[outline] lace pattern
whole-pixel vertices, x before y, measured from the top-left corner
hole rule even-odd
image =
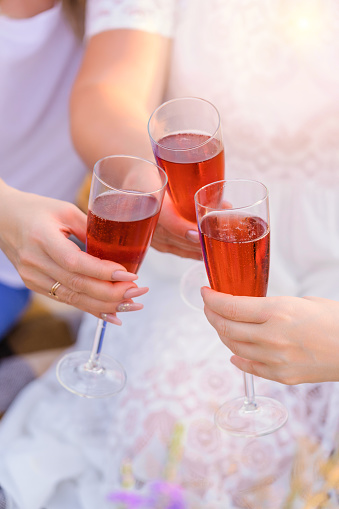
[[[220,503],[229,509],[281,509],[289,491],[293,467],[299,448],[307,438],[325,457],[330,454],[337,437],[336,401],[339,396],[335,383],[309,384],[290,387],[259,379],[255,380],[256,393],[278,398],[288,409],[290,417],[285,427],[273,434],[259,439],[235,439],[219,431],[214,425],[213,416],[216,409],[225,401],[244,394],[242,373],[229,363],[229,353],[202,314],[187,310],[168,288],[155,290],[160,303],[152,306],[152,322],[148,313],[134,329],[125,324],[118,332],[109,327],[107,340],[130,374],[127,387],[110,406],[114,443],[119,445],[116,459],[122,464],[127,461],[131,463],[133,474],[139,485],[162,477],[169,444],[178,423],[184,430],[182,457],[177,467],[176,482],[201,502],[204,508]],[[168,306],[161,311],[161,300],[169,295]],[[82,331],[88,330],[90,319],[82,326]]]
[[[132,0],[91,0],[89,4],[89,17],[88,36],[105,29],[124,27],[135,28],[175,37],[167,97],[198,95],[211,100],[219,109],[222,117],[228,166],[231,175],[250,176],[255,171],[257,178],[264,180],[271,176],[285,179],[308,178],[327,186],[339,181],[339,148],[337,143],[339,132],[339,9],[336,0],[249,0],[237,0],[202,2],[195,0],[145,0],[137,2]]]

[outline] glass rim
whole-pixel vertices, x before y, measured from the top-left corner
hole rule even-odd
[[[202,187],[196,192],[194,196],[194,200],[195,204],[210,210],[212,211],[225,210],[232,211],[248,209],[253,207],[259,205],[269,198],[269,192],[267,186],[261,182],[254,179],[225,179],[213,182],[206,185]],[[199,192],[213,186],[214,185],[222,183],[226,184],[228,183],[232,183],[234,182],[243,182],[259,184],[261,186],[265,193],[263,197],[255,202],[245,206],[237,207],[233,207],[225,209],[216,208],[205,205],[199,202],[197,196]]]
[[[148,121],[147,128],[150,139],[159,147],[168,150],[172,152],[183,152],[196,149],[202,147],[211,141],[219,130],[221,126],[221,119],[220,114],[218,110],[214,104],[207,100],[199,97],[191,96],[186,97],[174,98],[164,102],[157,107],[152,113]],[[210,105],[214,109],[217,114],[217,120],[218,118],[217,127],[213,133],[214,134],[209,135],[207,140],[199,144],[189,148],[170,148],[163,145],[154,139],[150,132],[150,123],[155,114],[161,109],[171,103],[176,102],[182,101],[183,100],[191,100],[200,101]]]
[[[154,162],[150,160],[136,156],[121,154],[114,154],[116,155],[105,156],[98,160],[94,165],[93,169],[93,173],[99,182],[111,190],[128,193],[130,194],[135,193],[139,195],[148,195],[158,193],[162,191],[166,187],[168,182],[168,178],[166,172],[158,165]],[[103,161],[111,159],[117,159],[119,158],[128,159],[132,159],[143,162],[149,163],[158,169],[163,176],[165,177],[165,181],[163,185],[157,189],[152,191],[145,192],[141,191],[136,191],[118,188],[112,186],[108,184],[99,176],[97,172],[97,168]]]

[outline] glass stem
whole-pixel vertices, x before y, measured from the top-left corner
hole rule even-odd
[[[245,408],[245,411],[253,411],[257,409],[257,404],[255,400],[254,381],[254,376],[245,372],[244,373],[244,378],[245,396],[245,400],[244,404]]]
[[[100,353],[102,348],[103,340],[105,332],[107,322],[101,319],[98,320],[93,344],[90,356],[88,361],[88,365],[91,366],[95,365],[98,361]]]

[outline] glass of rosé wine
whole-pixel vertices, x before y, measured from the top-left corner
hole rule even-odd
[[[224,180],[204,186],[195,195],[196,212],[203,255],[207,274],[211,288],[219,292],[241,296],[266,297],[269,274],[270,240],[269,201],[267,188],[259,181],[238,179],[239,180]],[[215,421],[219,428],[233,435],[251,437],[266,435],[275,431],[285,424],[288,417],[287,410],[279,401],[265,396],[255,396],[253,376],[244,372],[245,396],[224,403],[215,414]]]
[[[128,272],[137,273],[150,245],[160,212],[167,183],[166,173],[153,162],[136,157],[123,155],[116,155],[103,158],[94,165],[88,207],[86,246],[86,252],[101,259],[114,261],[124,266]],[[75,351],[65,355],[57,364],[57,377],[60,383],[71,392],[87,398],[97,398],[110,396],[121,391],[126,383],[126,374],[124,368],[118,361],[107,355],[101,353],[106,324],[103,319],[99,319],[91,351]]]
[[[168,179],[168,192],[176,210],[181,217],[187,221],[195,224],[190,229],[196,229],[196,218],[194,196],[199,189],[209,183],[223,179],[225,163],[221,124],[218,109],[211,103],[203,99],[194,97],[185,97],[167,101],[158,107],[152,114],[148,123],[148,130],[154,156],[158,165],[166,172]],[[180,286],[181,296],[186,303],[194,308],[203,308],[203,303],[198,290],[206,280],[206,274],[203,262],[196,262],[184,273]],[[188,222],[187,229],[191,227]]]

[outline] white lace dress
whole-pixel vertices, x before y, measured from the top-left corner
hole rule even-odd
[[[88,36],[106,28],[135,27],[174,38],[168,86],[164,99],[182,96],[198,96],[211,100],[221,113],[225,146],[226,176],[232,178],[247,177],[263,181],[270,191],[272,248],[271,255],[270,294],[315,295],[339,300],[339,3],[335,0],[209,0],[151,0],[135,1],[93,0],[89,2]],[[207,502],[217,501],[227,508],[231,497],[235,507],[262,509],[281,508],[288,492],[292,464],[301,441],[316,442],[325,453],[333,448],[338,426],[338,383],[289,387],[256,379],[257,393],[275,396],[287,406],[290,416],[285,427],[273,435],[258,439],[242,440],[221,435],[213,424],[213,412],[224,400],[243,394],[242,374],[228,363],[229,354],[201,313],[188,309],[179,298],[179,278],[190,262],[150,250],[140,273],[140,283],[150,286],[150,294],[143,299],[145,310],[132,316],[122,315],[123,328],[109,327],[104,347],[116,354],[126,366],[129,378],[127,387],[114,403],[116,415],[114,431],[119,439],[119,459],[131,459],[137,477],[160,476],[160,471],[154,472],[155,457],[170,438],[176,423],[182,423],[185,431],[183,456],[177,470],[178,482]],[[80,341],[89,342],[89,317],[80,334]]]

